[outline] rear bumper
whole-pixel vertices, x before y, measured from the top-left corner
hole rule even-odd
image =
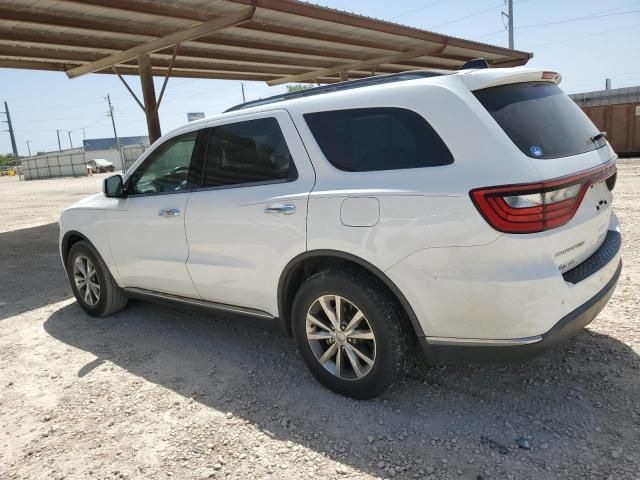
[[[463,342],[456,344],[438,344],[430,343],[424,338],[423,347],[429,363],[492,362],[507,362],[528,359],[537,356],[579,333],[586,326],[600,313],[614,292],[622,269],[622,263],[620,259],[614,274],[605,286],[594,296],[585,303],[566,315],[547,332],[539,336],[520,339],[513,342],[519,345],[505,343],[496,343],[490,346],[467,344]]]

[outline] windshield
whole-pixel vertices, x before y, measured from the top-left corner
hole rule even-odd
[[[478,90],[474,94],[518,148],[528,156],[533,158],[548,159],[575,155],[591,151],[606,145],[604,140],[591,140],[599,131],[577,105],[555,84],[543,82],[531,82],[504,85]]]

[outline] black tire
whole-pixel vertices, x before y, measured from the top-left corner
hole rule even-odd
[[[89,315],[97,317],[107,316],[122,310],[127,304],[128,300],[124,292],[117,284],[110,273],[105,263],[94,247],[88,241],[82,241],[75,243],[71,248],[67,260],[67,272],[73,293],[78,303]],[[93,305],[87,303],[77,287],[74,277],[74,263],[79,256],[86,257],[91,261],[95,268],[100,288],[100,293],[97,302]]]
[[[321,271],[307,279],[299,289],[294,300],[292,311],[292,330],[299,350],[306,364],[313,374],[324,386],[341,395],[358,399],[368,399],[377,396],[405,377],[416,340],[408,328],[404,311],[381,283],[374,277],[363,272],[348,269]],[[347,300],[363,313],[375,337],[375,359],[368,373],[362,378],[344,379],[327,370],[319,361],[307,338],[306,318],[309,310],[316,300],[325,295],[337,295]]]

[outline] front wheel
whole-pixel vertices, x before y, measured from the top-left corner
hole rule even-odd
[[[292,312],[292,326],[295,339],[304,361],[317,379],[324,385],[339,394],[359,399],[365,399],[375,397],[404,377],[407,368],[409,355],[414,343],[404,320],[404,313],[379,280],[360,272],[346,269],[321,272],[306,280],[295,297]]]
[[[81,241],[74,244],[70,250],[67,260],[67,273],[74,294],[79,305],[89,314],[93,316],[106,316],[122,310],[127,305],[127,298],[125,294],[112,277],[106,265],[94,247],[89,242]]]

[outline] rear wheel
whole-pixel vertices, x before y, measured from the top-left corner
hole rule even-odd
[[[343,395],[360,399],[375,397],[404,377],[407,368],[409,354],[413,346],[413,339],[405,326],[404,313],[386,290],[375,278],[356,271],[346,270],[319,272],[305,281],[298,292],[294,301],[292,313],[293,331],[299,349],[306,364],[317,379],[328,388]]]
[[[114,280],[102,258],[91,244],[85,241],[81,241],[74,244],[70,250],[67,260],[67,273],[74,294],[79,305],[89,314],[93,316],[107,316],[123,309],[127,303],[127,297]]]

